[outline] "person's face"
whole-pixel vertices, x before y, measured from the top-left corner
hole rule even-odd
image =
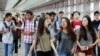
[[[82,24],[85,28],[88,24],[88,21],[86,17],[85,16],[82,20]]]
[[[100,15],[100,14],[95,14],[95,19],[99,19]]]
[[[32,15],[28,14],[26,14],[26,18],[29,19],[33,18],[32,17]]]
[[[74,13],[74,19],[78,19],[80,16],[78,13]]]
[[[67,27],[67,23],[65,19],[62,19],[61,25],[64,29],[65,28]]]
[[[62,13],[61,12],[60,17],[63,17],[64,14]]]
[[[54,20],[54,16],[52,15],[53,16],[49,16],[49,18],[52,22]]]
[[[9,21],[13,20],[12,19],[12,16],[8,16],[7,19]]]

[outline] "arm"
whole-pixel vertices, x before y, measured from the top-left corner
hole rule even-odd
[[[33,49],[35,50],[36,46],[36,39],[37,39],[35,35],[34,40],[31,47],[30,46],[29,54],[27,55],[31,56]]]
[[[99,40],[99,31],[98,34],[96,30],[95,33],[96,31],[96,41],[88,46],[89,49],[94,47],[98,42]]]
[[[56,49],[54,44],[56,41],[56,39],[54,37],[51,41],[50,39],[51,46],[54,51],[55,55],[58,56],[58,53]]]

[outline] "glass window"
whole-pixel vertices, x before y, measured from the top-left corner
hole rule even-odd
[[[90,14],[91,20],[94,20],[94,13],[92,11]]]
[[[70,13],[70,9],[71,9],[69,5],[68,7],[68,13]]]
[[[99,12],[100,10],[100,0],[99,2]]]
[[[94,2],[91,2],[90,5],[90,11],[94,11]]]
[[[99,11],[99,5],[98,7],[99,3],[100,2],[94,2],[94,11]]]

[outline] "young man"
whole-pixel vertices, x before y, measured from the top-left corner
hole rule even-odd
[[[54,23],[57,30],[60,30],[61,28],[61,21],[64,14],[63,10],[62,12],[61,10],[59,13],[55,18]]]
[[[99,11],[95,11],[94,13],[94,17],[93,24],[96,30],[98,31],[98,27],[100,23],[100,17],[99,19],[100,15]]]
[[[57,30],[56,29],[55,25],[54,24],[55,15],[57,15],[53,12],[49,12],[51,13],[48,13],[48,20],[49,26],[48,24],[48,29],[50,32],[51,37],[55,37],[53,36],[55,35]]]
[[[15,25],[12,21],[12,14],[10,13],[6,13],[5,18],[5,19],[0,25],[0,33],[3,34],[2,37],[3,44],[4,46],[3,45],[4,51],[4,56],[13,56],[13,49],[12,51],[13,47],[13,38],[14,40],[12,31],[16,30],[15,27]]]
[[[100,15],[99,11],[95,11],[94,14],[95,20],[94,18],[93,24],[96,30],[99,34],[99,38],[100,40],[100,17],[99,19]],[[98,41],[98,45],[97,43],[98,48],[96,50],[96,56],[99,56],[100,54],[100,41]]]
[[[31,11],[27,11],[26,14],[26,19],[28,20],[24,20],[23,24],[22,25],[23,32],[24,42],[25,46],[23,47],[25,47],[25,51],[24,56],[28,56],[29,51],[33,41],[34,41],[34,37],[33,36],[35,32],[34,21],[33,17],[34,19],[33,14]],[[34,52],[33,50],[32,56],[34,56]]]

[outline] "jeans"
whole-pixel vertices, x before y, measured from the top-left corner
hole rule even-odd
[[[4,44],[3,49],[4,47],[4,56],[13,56],[13,44]]]
[[[71,56],[71,53],[67,51],[65,52],[58,51],[59,56]]]
[[[14,42],[14,53],[18,53],[18,39],[16,37],[16,40]]]
[[[29,51],[32,44],[28,43],[25,43],[25,49],[24,56],[28,56]],[[35,53],[33,49],[32,56],[35,56]]]

